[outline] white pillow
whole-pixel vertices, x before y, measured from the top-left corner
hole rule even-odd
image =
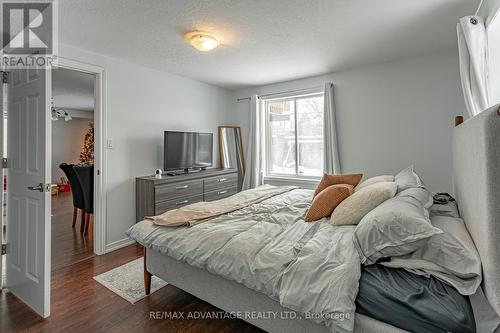
[[[413,187],[398,193],[398,195],[385,202],[368,213],[357,226],[355,230],[353,239],[362,263],[367,265],[376,263],[378,259],[404,255],[410,253],[423,246],[431,236],[443,233],[440,229],[434,227],[429,220],[429,213],[427,207],[429,207],[432,197],[431,193],[425,189],[421,188]]]
[[[357,225],[363,217],[372,210],[385,201],[393,197],[397,191],[397,185],[393,182],[380,182],[368,186],[354,193],[341,202],[334,210],[331,216],[331,224],[338,225]]]
[[[393,182],[395,178],[393,175],[380,175],[382,176],[377,176],[366,179],[356,186],[354,190],[355,192],[370,185],[381,182]]]
[[[404,169],[397,174],[396,173],[395,180],[394,180],[398,186],[398,192],[400,192],[413,187],[424,187],[424,185],[421,179],[414,170],[414,166],[410,164],[410,166]]]

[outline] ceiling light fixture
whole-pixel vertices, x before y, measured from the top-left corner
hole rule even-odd
[[[63,119],[67,122],[72,120],[73,119],[70,113],[63,109],[54,107],[54,102],[52,97],[51,100],[51,119],[52,121],[56,121],[60,118],[65,118]]]
[[[186,34],[186,40],[196,49],[200,51],[205,52],[212,50],[218,46],[219,42],[218,38],[214,35],[210,33],[198,31],[194,31]]]

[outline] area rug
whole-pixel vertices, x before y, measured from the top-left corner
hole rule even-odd
[[[146,297],[144,290],[144,279],[143,270],[144,260],[141,258],[135,260],[94,277],[95,280],[121,297],[133,304]],[[153,275],[151,283],[151,293],[155,292],[166,285],[166,282]]]

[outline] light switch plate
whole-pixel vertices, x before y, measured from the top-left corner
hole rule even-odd
[[[112,138],[108,138],[107,141],[107,145],[106,143],[107,149],[114,149],[114,142]]]

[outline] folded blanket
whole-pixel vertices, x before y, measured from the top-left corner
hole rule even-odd
[[[298,188],[299,187],[293,186],[280,187],[269,185],[264,185],[256,188],[240,192],[230,197],[215,201],[209,202],[199,202],[176,209],[168,211],[160,215],[151,217],[144,218],[152,221],[155,225],[168,226],[172,227],[185,225],[190,226],[198,224],[215,217],[235,211],[260,202],[272,197]]]

